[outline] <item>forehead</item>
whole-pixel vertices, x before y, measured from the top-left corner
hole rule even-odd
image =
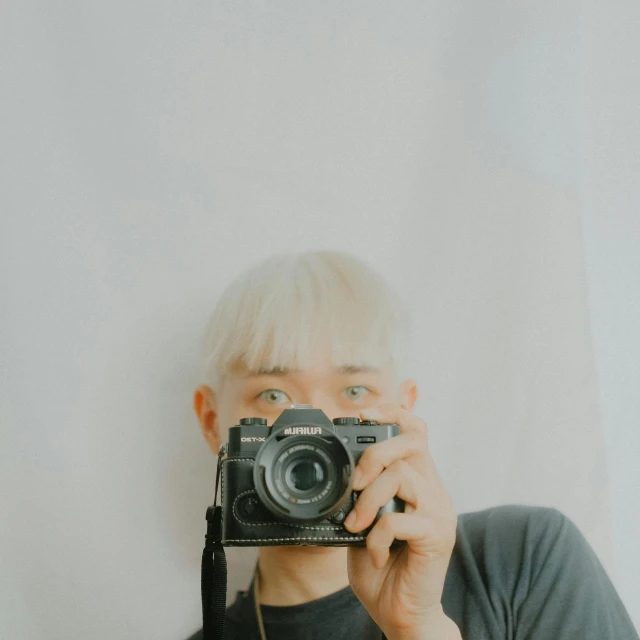
[[[247,379],[264,376],[293,377],[304,377],[312,375],[332,375],[369,374],[383,374],[383,367],[371,365],[344,365],[328,367],[326,366],[318,366],[304,369],[279,366],[272,366],[268,365],[259,367],[255,369],[249,369],[245,367],[235,373]]]
[[[300,367],[270,366],[259,366],[254,369],[239,365],[222,375],[219,387],[222,396],[230,400],[247,391],[254,392],[268,388],[296,388],[301,391],[311,392],[315,389],[332,389],[336,386],[363,385],[372,385],[379,390],[393,389],[400,383],[393,360],[387,360],[382,363],[370,364],[338,365],[332,364]]]
[[[396,377],[394,362],[390,359],[379,363],[336,364],[326,360],[313,362],[304,366],[263,364],[253,368],[240,364],[229,370],[227,378],[234,381],[236,385],[250,384],[254,382],[280,380],[300,385],[311,386],[330,383],[334,381],[347,379],[351,380],[376,381],[382,385],[385,381],[394,382]]]

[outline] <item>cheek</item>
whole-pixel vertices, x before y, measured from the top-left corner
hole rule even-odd
[[[277,405],[271,406],[265,401],[255,398],[263,389],[246,391],[245,392],[227,400],[225,404],[225,415],[227,419],[227,427],[233,426],[238,424],[241,418],[252,417],[261,417],[267,419],[269,424],[288,406]]]
[[[221,430],[227,432],[230,427],[238,424],[241,418],[245,417],[249,417],[249,408],[245,406],[245,402],[242,397],[232,394],[227,394],[221,401],[219,407],[219,413],[218,417]]]
[[[396,402],[399,396],[398,389],[394,386],[388,386],[390,387],[385,387],[381,390],[380,395],[381,399],[385,402]]]

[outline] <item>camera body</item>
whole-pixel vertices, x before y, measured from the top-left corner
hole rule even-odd
[[[228,546],[312,545],[321,546],[365,546],[368,532],[384,512],[404,512],[404,502],[396,497],[380,509],[375,521],[367,530],[351,534],[342,524],[360,494],[352,490],[352,475],[354,467],[368,446],[401,434],[396,424],[381,424],[352,417],[337,418],[332,421],[320,410],[308,405],[292,405],[291,409],[285,409],[270,428],[263,418],[242,418],[239,424],[230,428],[228,442],[221,452],[222,545]]]

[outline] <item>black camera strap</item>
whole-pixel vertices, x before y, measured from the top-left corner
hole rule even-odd
[[[216,505],[222,460],[222,450],[219,455],[216,473],[214,504],[206,510],[207,530],[202,558],[201,573],[201,585],[203,624],[203,640],[223,640],[224,634],[227,579],[227,567],[225,551],[222,545],[222,507]]]

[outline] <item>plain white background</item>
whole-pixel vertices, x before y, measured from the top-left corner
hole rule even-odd
[[[347,249],[379,268],[407,299],[416,333],[415,372],[422,393],[416,413],[428,419],[435,459],[460,512],[513,501],[559,507],[577,522],[607,568],[637,626],[640,622],[639,481],[640,244],[638,168],[638,7],[630,3],[564,2],[404,3],[207,2],[15,3],[6,7],[0,26],[2,94],[0,190],[0,487],[0,635],[31,640],[84,637],[181,639],[199,626],[199,562],[215,467],[191,409],[191,395],[200,378],[200,339],[216,298],[228,281],[249,263],[278,251],[324,248]],[[230,592],[245,586],[251,558],[231,550]]]

